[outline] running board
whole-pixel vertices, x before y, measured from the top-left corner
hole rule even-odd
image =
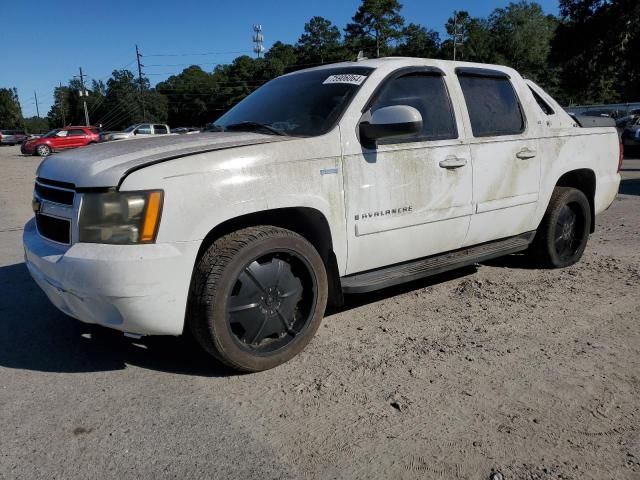
[[[344,293],[350,294],[357,293],[364,293],[423,278],[488,260],[510,254],[526,250],[535,236],[535,231],[504,239],[494,241],[404,263],[352,275],[341,278],[342,289]]]

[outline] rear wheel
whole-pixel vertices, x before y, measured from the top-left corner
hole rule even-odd
[[[580,260],[587,245],[591,223],[591,211],[588,199],[580,190],[568,187],[555,187],[546,213],[538,229],[533,243],[531,247],[531,253],[534,260],[545,266],[553,268],[562,268],[573,264]]]
[[[188,324],[198,343],[207,351],[219,360],[235,369],[252,372],[269,369],[288,361],[304,349],[315,333],[323,317],[327,299],[327,279],[324,264],[317,251],[306,239],[291,231],[271,226],[259,226],[240,230],[222,237],[211,245],[196,264],[190,297]]]
[[[44,145],[40,145],[36,148],[36,152],[40,157],[45,157],[51,154],[51,148],[47,145],[42,144]]]

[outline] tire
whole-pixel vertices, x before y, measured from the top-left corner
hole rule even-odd
[[[553,268],[563,268],[574,264],[580,260],[586,247],[589,237],[592,218],[590,204],[584,193],[579,190],[568,187],[555,187],[548,207],[530,249],[532,260],[544,267]]]
[[[325,266],[317,250],[305,239],[292,231],[272,226],[256,226],[235,231],[216,240],[197,261],[194,271],[189,300],[187,323],[197,342],[209,353],[223,363],[237,370],[248,372],[267,370],[286,362],[303,350],[310,341],[320,325],[327,304],[328,286]]]
[[[42,157],[45,157],[51,154],[51,149],[48,145],[42,144],[43,145],[38,145],[35,150],[36,154]]]

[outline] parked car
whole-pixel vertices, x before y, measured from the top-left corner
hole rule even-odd
[[[22,143],[26,137],[26,133],[22,130],[10,130],[4,129],[0,131],[0,145],[14,145]]]
[[[617,119],[627,114],[625,110],[613,108],[604,108],[602,109],[589,109],[578,115],[581,116],[604,117],[609,117],[615,119]]]
[[[148,124],[138,124],[132,125],[122,132],[107,132],[102,135],[102,137],[105,141],[129,139],[157,135],[167,135],[171,133],[169,126],[165,124]]]
[[[629,154],[635,156],[640,153],[640,116],[636,116],[633,120],[625,125],[622,130],[621,138],[625,151]]]
[[[171,129],[171,133],[180,134],[193,134],[200,133],[201,129],[194,127],[178,127],[180,128]]]
[[[21,143],[25,141],[28,137],[28,134],[23,130],[14,130],[14,136],[17,141],[17,143]]]
[[[620,182],[621,151],[616,127],[580,128],[546,92],[508,67],[424,59],[392,58],[327,65],[282,76],[265,84],[217,120],[218,132],[102,144],[88,151],[68,152],[46,158],[38,169],[33,202],[35,217],[25,225],[23,237],[27,269],[55,306],[72,317],[136,335],[181,335],[187,328],[207,352],[237,370],[256,371],[271,368],[292,358],[306,346],[318,328],[327,304],[340,305],[344,294],[372,291],[516,252],[526,252],[536,264],[554,269],[578,262],[595,227],[595,217],[613,204]]]
[[[21,153],[29,155],[37,155],[45,157],[49,155],[53,152],[87,146],[88,145],[98,143],[100,139],[97,127],[74,126],[71,126],[60,129],[53,130],[41,137],[29,139],[22,144],[21,149]]]

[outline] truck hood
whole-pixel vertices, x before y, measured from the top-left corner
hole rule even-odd
[[[37,174],[39,178],[72,184],[77,188],[115,187],[119,185],[121,181],[128,173],[150,165],[191,155],[238,147],[290,140],[294,137],[277,136],[243,132],[214,132],[191,135],[161,136],[117,142],[109,142],[69,151],[47,157],[38,167]]]

